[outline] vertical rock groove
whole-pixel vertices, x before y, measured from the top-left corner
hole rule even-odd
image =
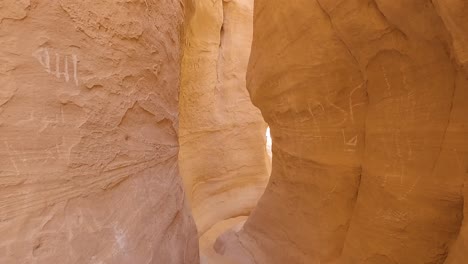
[[[220,1],[196,0],[191,18],[186,29],[187,37],[182,68],[182,81],[180,101],[180,138],[181,149],[179,154],[181,170],[200,236],[202,257],[202,261],[207,261],[215,239],[222,232],[244,221],[256,204],[263,191],[268,180],[270,161],[266,151],[265,124],[258,109],[253,106],[246,89],[245,78],[252,36],[252,0]]]

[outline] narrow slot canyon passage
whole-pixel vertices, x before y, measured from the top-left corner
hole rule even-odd
[[[259,110],[252,105],[246,86],[246,73],[252,39],[252,31],[253,1],[249,0],[239,1],[193,1],[192,14],[187,19],[184,52],[182,62],[181,83],[179,103],[180,116],[179,131],[179,141],[180,145],[179,160],[181,174],[200,238],[200,256],[203,264],[220,263],[213,249],[216,238],[231,228],[243,224],[251,212],[265,189],[271,169],[271,161],[267,152],[266,125]]]
[[[462,0],[56,0],[4,0],[0,5],[0,264],[419,264],[468,264],[468,1]]]

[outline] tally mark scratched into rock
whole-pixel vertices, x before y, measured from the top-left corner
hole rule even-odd
[[[55,57],[55,70],[51,70],[51,57],[48,48],[40,48],[32,54],[44,68],[46,72],[52,75],[55,75],[56,79],[60,79],[63,75],[64,81],[69,82],[71,78],[70,74],[69,65],[69,56],[67,55],[63,56],[63,62],[64,68],[61,73],[60,67],[62,63],[61,60],[60,54],[56,52],[53,52]],[[74,82],[77,87],[79,83],[78,78],[78,59],[77,55],[73,54],[71,56],[71,61],[73,69],[72,70],[72,77]]]

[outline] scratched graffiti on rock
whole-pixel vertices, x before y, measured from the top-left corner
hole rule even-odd
[[[67,83],[73,81],[76,86],[80,85],[79,84],[78,75],[78,58],[76,54],[68,55],[62,55],[55,51],[51,49],[47,48],[40,48],[32,54],[38,61],[43,67],[46,72],[54,76],[58,79],[63,78]]]

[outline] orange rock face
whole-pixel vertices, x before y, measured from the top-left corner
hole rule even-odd
[[[80,0],[3,0],[0,7],[0,263],[123,263],[199,264],[199,236],[202,264],[465,264],[468,258],[468,26],[468,2],[464,0],[299,0],[293,1],[257,0],[205,0]],[[273,141],[271,178],[263,194],[269,172],[264,120],[269,124]]]
[[[198,263],[198,237],[190,211],[186,206],[182,181],[179,175],[177,154],[178,94],[181,53],[179,36],[184,14],[179,1],[113,1],[80,1],[66,0],[54,1],[3,1],[0,11],[0,236],[0,263]]]
[[[179,156],[182,174],[200,236],[209,230],[216,223],[232,218],[249,215],[265,188],[269,176],[270,162],[266,151],[265,124],[259,110],[253,106],[246,88],[245,80],[252,36],[253,0],[217,1],[198,0],[193,2],[192,14],[188,20],[186,39],[182,69],[182,81],[180,101],[180,140],[181,148]]]
[[[273,140],[273,170],[267,190],[242,230],[225,234],[218,239],[216,246],[217,252],[242,263],[281,263],[402,264],[445,263],[464,263],[468,252],[466,224],[462,225],[464,192],[463,188],[468,172],[468,85],[466,67],[467,7],[465,1],[405,1],[401,0],[351,1],[320,0],[314,1],[278,1],[256,0],[255,4],[254,37],[247,81],[252,100],[261,110],[271,129]]]

